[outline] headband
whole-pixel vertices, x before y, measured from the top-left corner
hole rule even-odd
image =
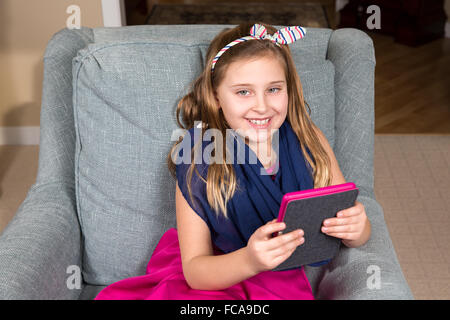
[[[279,30],[272,35],[267,34],[267,29],[262,25],[258,24],[254,24],[250,30],[250,35],[238,39],[231,42],[221,49],[218,53],[213,60],[212,65],[211,71],[213,71],[216,64],[221,55],[234,45],[250,40],[257,39],[267,39],[273,41],[276,45],[280,46],[280,44],[289,44],[295,42],[295,41],[304,37],[306,32],[305,28],[297,26],[286,27]]]

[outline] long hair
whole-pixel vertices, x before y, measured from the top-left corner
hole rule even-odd
[[[288,97],[287,119],[299,140],[303,155],[311,168],[314,182],[314,189],[330,185],[332,180],[330,166],[330,160],[315,131],[316,127],[310,117],[310,108],[306,109],[301,83],[288,45],[278,46],[270,40],[251,40],[240,43],[227,50],[220,58],[215,65],[214,72],[211,72],[212,61],[216,54],[226,45],[232,41],[248,35],[250,30],[254,23],[243,23],[234,28],[227,28],[223,30],[212,40],[206,54],[206,63],[204,69],[191,85],[191,90],[179,101],[176,111],[176,119],[179,126],[187,130],[194,126],[194,121],[199,121],[203,123],[200,142],[193,147],[191,154],[193,160],[194,149],[201,148],[201,143],[206,127],[218,129],[222,134],[223,140],[221,146],[226,148],[226,129],[231,129],[227,123],[222,111],[219,107],[214,94],[223,79],[230,64],[241,59],[272,57],[279,59],[284,68],[287,83]],[[189,195],[192,199],[191,181],[194,170],[200,179],[206,183],[207,197],[208,202],[218,215],[220,211],[228,219],[226,205],[233,196],[238,186],[235,172],[232,163],[227,163],[224,159],[218,163],[211,163],[208,168],[206,181],[200,174],[192,160],[186,178]],[[167,158],[168,167],[172,175],[176,178],[176,167],[172,160],[173,153],[181,141],[181,137],[173,146]],[[273,34],[278,30],[270,25],[259,23],[267,28],[268,33]],[[182,117],[185,127],[179,120],[181,111],[183,111]],[[310,150],[312,158],[307,154],[305,146]],[[216,151],[219,143],[214,140]],[[222,155],[226,154],[225,149]]]

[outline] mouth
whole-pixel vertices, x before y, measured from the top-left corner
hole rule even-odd
[[[251,119],[247,118],[246,119],[250,125],[254,128],[259,129],[264,129],[268,127],[270,125],[272,117],[267,117],[269,118],[263,118],[259,119],[255,118]]]

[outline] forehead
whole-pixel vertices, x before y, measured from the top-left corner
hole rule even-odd
[[[283,64],[278,57],[268,56],[270,57],[265,57],[235,61],[229,65],[226,71],[224,79],[224,84],[231,85],[238,83],[252,83],[256,84],[261,83],[268,83],[277,80],[285,80],[285,73]]]

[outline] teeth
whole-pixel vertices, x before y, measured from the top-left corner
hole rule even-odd
[[[250,120],[249,118],[249,121],[255,124],[259,125],[263,125],[267,123],[269,123],[267,122],[271,119],[261,120]]]

